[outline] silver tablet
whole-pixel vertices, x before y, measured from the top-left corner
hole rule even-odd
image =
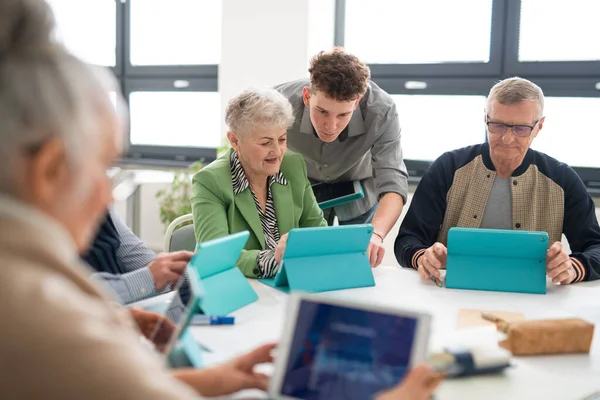
[[[330,400],[341,399],[350,400],[371,398],[374,394],[398,384],[411,367],[426,360],[429,338],[430,316],[426,314],[390,307],[322,297],[318,295],[292,294],[282,340],[278,348],[274,375],[268,392],[273,398],[290,399]]]

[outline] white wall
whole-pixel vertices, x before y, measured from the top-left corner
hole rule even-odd
[[[334,19],[334,0],[224,0],[222,12],[222,54],[219,69],[219,89],[223,111],[230,98],[248,86],[266,87],[308,76],[308,64],[310,57],[319,51],[330,49],[333,45]],[[168,180],[164,174],[154,174],[154,178],[146,178],[141,186],[140,229],[140,237],[152,248],[156,250],[162,249],[164,229],[159,220],[158,204],[155,198],[156,192],[166,186]],[[116,211],[122,218],[126,218],[126,208],[123,202],[115,205]],[[223,123],[222,134],[227,131]]]

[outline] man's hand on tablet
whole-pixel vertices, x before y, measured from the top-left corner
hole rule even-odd
[[[407,374],[400,384],[389,390],[378,395],[375,400],[427,400],[431,397],[443,378],[443,375],[434,371],[431,367],[422,365],[415,368]]]
[[[446,269],[447,253],[447,248],[442,243],[436,242],[423,253],[418,259],[417,264],[419,273],[425,280],[429,280],[433,274],[436,279],[440,279],[440,274],[439,269]]]
[[[161,291],[170,283],[176,283],[184,272],[187,265],[193,256],[194,252],[184,251],[176,251],[178,252],[164,253],[160,253],[153,261],[148,264],[148,268],[154,280],[156,290]]]

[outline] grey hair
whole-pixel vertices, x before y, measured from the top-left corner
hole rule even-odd
[[[89,141],[99,135],[103,121],[114,110],[109,92],[120,93],[115,80],[106,69],[89,66],[72,55],[61,45],[55,42],[53,33],[55,26],[52,12],[45,0],[2,0],[0,4],[0,193],[10,193],[15,190],[17,165],[27,154],[42,146],[49,139],[57,137],[64,143],[70,162],[75,163],[85,161]],[[118,111],[124,114],[123,102],[117,93]]]
[[[538,106],[538,118],[543,117],[544,105],[544,95],[542,89],[534,83],[526,79],[518,77],[512,77],[503,80],[495,84],[490,91],[487,100],[487,112],[492,109],[494,102],[504,105],[518,104],[524,101],[532,101]]]
[[[279,129],[288,128],[294,123],[294,115],[292,107],[287,98],[275,89],[263,89],[251,88],[245,90],[230,100],[226,108],[225,115],[225,121],[231,131],[240,134],[245,134],[257,129]]]

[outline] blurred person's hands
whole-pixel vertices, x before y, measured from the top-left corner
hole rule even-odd
[[[163,352],[176,327],[169,319],[162,315],[157,313],[135,308],[130,308],[129,311],[131,315],[143,336],[154,344],[159,351]]]
[[[177,371],[176,376],[180,379],[196,389],[202,396],[209,397],[215,397],[228,395],[246,389],[257,389],[267,391],[269,378],[267,375],[253,371],[258,364],[270,363],[274,360],[271,354],[272,350],[276,347],[276,344],[267,344],[257,348],[250,352],[221,365],[204,369],[199,371],[193,369]]]
[[[389,390],[381,393],[374,399],[379,400],[426,400],[430,399],[436,389],[439,385],[443,378],[443,375],[435,371],[429,366],[422,365],[415,368],[409,372],[400,384]]]

